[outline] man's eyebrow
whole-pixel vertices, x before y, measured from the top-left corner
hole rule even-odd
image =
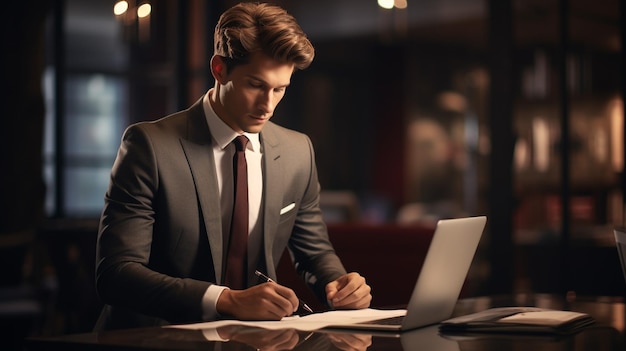
[[[248,78],[259,82],[267,86],[269,86],[268,82],[266,81],[265,80],[253,75],[248,75]],[[285,88],[289,86],[290,84],[290,82],[285,83],[287,84],[280,85],[273,88]]]

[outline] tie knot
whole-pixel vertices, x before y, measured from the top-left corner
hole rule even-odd
[[[241,135],[237,137],[233,140],[233,141],[236,147],[236,150],[239,151],[245,151],[247,144],[249,140],[246,136],[242,135]]]

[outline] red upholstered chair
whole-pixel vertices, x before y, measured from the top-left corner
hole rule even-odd
[[[407,303],[427,252],[435,227],[412,225],[404,225],[388,224],[378,225],[363,223],[343,223],[341,224],[329,224],[328,228],[330,239],[348,271],[356,271],[365,276],[372,289],[373,298],[372,307],[385,307],[403,305]],[[285,252],[279,264],[277,272],[279,282],[294,289],[298,295],[316,310],[324,309],[322,305],[318,303],[313,295],[296,275],[289,255]]]

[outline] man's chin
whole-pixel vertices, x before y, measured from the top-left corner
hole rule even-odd
[[[245,132],[252,133],[260,133],[264,126],[266,121],[263,122],[263,123],[255,125],[248,126],[245,130]]]

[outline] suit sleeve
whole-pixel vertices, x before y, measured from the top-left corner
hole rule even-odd
[[[321,301],[326,303],[325,286],[347,272],[336,253],[330,241],[325,223],[324,223],[319,203],[320,199],[320,190],[313,146],[309,138],[305,136],[307,149],[298,156],[304,163],[303,167],[306,175],[306,183],[294,225],[289,245],[297,272],[313,290]]]
[[[130,126],[125,133],[112,170],[109,188],[105,196],[105,201],[97,240],[96,285],[98,293],[104,303],[129,309],[144,314],[164,319],[170,322],[185,322],[201,320],[201,299],[209,284],[198,280],[172,277],[149,268],[150,257],[153,243],[155,216],[155,199],[159,190],[159,174],[156,155],[152,141],[148,132],[149,124]]]

